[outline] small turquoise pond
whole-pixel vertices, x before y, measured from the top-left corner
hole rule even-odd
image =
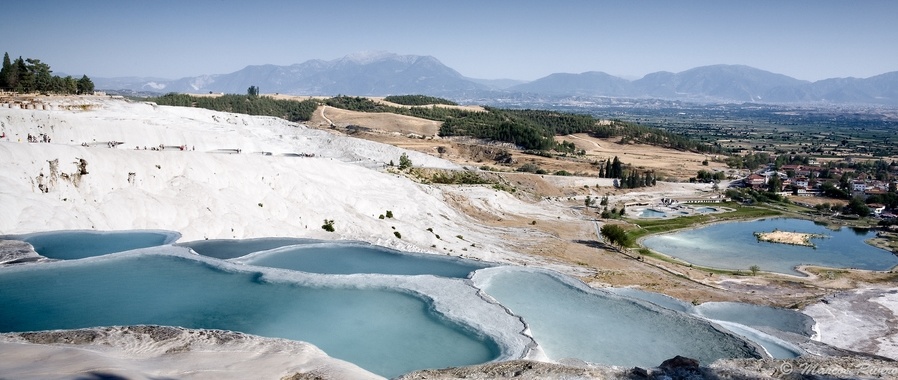
[[[340,274],[373,273],[396,275],[433,275],[445,277],[466,278],[471,272],[490,266],[484,263],[452,257],[427,254],[413,254],[365,244],[320,243],[287,247],[258,253],[244,258],[238,261],[247,264],[325,274]]]
[[[559,276],[543,271],[504,267],[485,269],[476,273],[473,279],[484,291],[527,321],[534,337],[552,360],[572,358],[609,365],[652,367],[669,358],[680,355],[696,359],[703,363],[709,363],[722,358],[747,358],[756,357],[755,349],[739,338],[721,331],[702,319],[628,298],[589,288],[577,282],[564,280]]]
[[[801,274],[794,269],[800,265],[812,265],[836,268],[854,268],[872,270],[888,270],[898,265],[898,256],[865,243],[865,240],[875,237],[874,231],[843,228],[835,231],[807,220],[787,218],[776,218],[753,221],[720,223],[696,229],[649,237],[642,241],[643,245],[657,252],[703,266],[716,268],[736,270],[747,270],[754,265],[760,266],[761,270],[789,274]],[[800,246],[758,241],[754,232],[769,232],[775,230],[818,234],[826,237],[811,239],[816,247]]]
[[[663,218],[668,216],[666,212],[659,211],[652,209],[644,209],[639,215],[640,217],[645,218]]]
[[[179,238],[180,234],[170,231],[150,230],[133,230],[131,231],[60,231],[33,233],[34,234],[0,236],[0,238],[25,241],[32,245],[37,253],[48,258],[64,260],[72,260],[143,248],[158,246],[172,243]]]

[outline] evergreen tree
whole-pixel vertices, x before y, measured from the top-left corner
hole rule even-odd
[[[85,75],[77,82],[77,94],[92,94],[94,91],[94,85],[92,81]]]
[[[10,78],[14,79],[14,83],[11,83],[13,89],[18,92],[25,93],[33,91],[33,76],[29,74],[27,65],[20,55],[13,63],[13,73]]]
[[[10,76],[12,69],[12,64],[8,52],[4,54],[2,64],[2,68],[0,68],[0,89],[6,90],[11,89],[10,82]]]
[[[42,62],[38,59],[28,58],[30,59],[26,59],[28,71],[33,79],[32,90],[44,93],[53,91],[52,84],[53,86],[53,79],[51,73],[50,66],[47,64]]]
[[[67,76],[61,80],[63,80],[63,88],[62,93],[70,94],[74,94],[78,92],[78,83],[72,76]]]
[[[411,159],[404,153],[402,153],[399,159],[399,168],[400,170],[404,170],[409,168],[413,166]]]
[[[612,170],[611,161],[606,159],[605,162],[605,172],[604,178],[613,178],[611,171]]]
[[[771,192],[780,192],[782,189],[782,181],[779,177],[778,175],[772,175],[768,181],[768,191]]]
[[[615,156],[611,164],[611,171],[609,177],[614,178],[622,178],[623,173],[622,170],[622,166],[621,162],[617,156]]]

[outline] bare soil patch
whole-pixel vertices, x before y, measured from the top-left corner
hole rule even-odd
[[[624,163],[631,165],[640,170],[654,170],[662,177],[674,177],[680,179],[687,179],[696,175],[699,170],[714,171],[724,171],[728,170],[725,164],[713,160],[722,158],[711,155],[707,155],[685,151],[681,151],[643,144],[618,144],[619,139],[600,139],[583,133],[556,137],[556,140],[573,142],[580,149],[585,149],[587,158],[600,159],[611,159],[616,156]],[[701,165],[704,160],[708,160],[708,165]]]
[[[371,113],[352,111],[326,106],[320,106],[315,112],[308,125],[320,128],[328,128],[332,125],[339,128],[354,126],[369,130],[373,133],[383,133],[405,135],[411,134],[426,137],[436,136],[440,126],[439,122],[408,116],[389,113]]]
[[[767,242],[791,245],[796,245],[813,247],[814,245],[810,240],[811,238],[822,237],[821,235],[808,233],[803,233],[784,231],[774,231],[770,232],[756,233],[755,235],[759,240]]]

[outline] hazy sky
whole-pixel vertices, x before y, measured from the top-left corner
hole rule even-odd
[[[333,60],[353,53],[378,50],[400,54],[431,55],[467,77],[492,79],[505,78],[532,80],[557,72],[577,73],[595,70],[634,79],[655,71],[679,71],[710,64],[743,64],[809,81],[833,77],[867,77],[898,70],[898,0],[828,0],[600,1],[459,0],[377,1],[217,1],[195,0],[159,1],[31,0],[4,3],[0,27],[0,49],[12,57],[37,58],[51,65],[54,72],[95,77],[141,76],[174,79],[187,76],[230,73],[249,65],[267,64],[288,65],[314,59]]]

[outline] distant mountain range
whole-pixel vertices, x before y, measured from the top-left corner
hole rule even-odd
[[[265,65],[250,66],[230,74],[216,74],[170,80],[155,78],[92,78],[97,89],[163,93],[172,92],[195,93],[245,93],[250,86],[258,86],[263,93],[332,96],[336,95],[379,96],[406,94],[422,94],[460,100],[518,96],[651,98],[700,102],[816,103],[898,105],[898,71],[867,78],[836,78],[810,82],[742,65],[716,65],[699,67],[678,73],[664,72],[651,73],[638,80],[629,80],[596,71],[577,74],[557,73],[529,82],[506,79],[492,80],[467,78],[430,56],[400,55],[382,52],[355,54],[331,61],[313,60],[287,66]]]

